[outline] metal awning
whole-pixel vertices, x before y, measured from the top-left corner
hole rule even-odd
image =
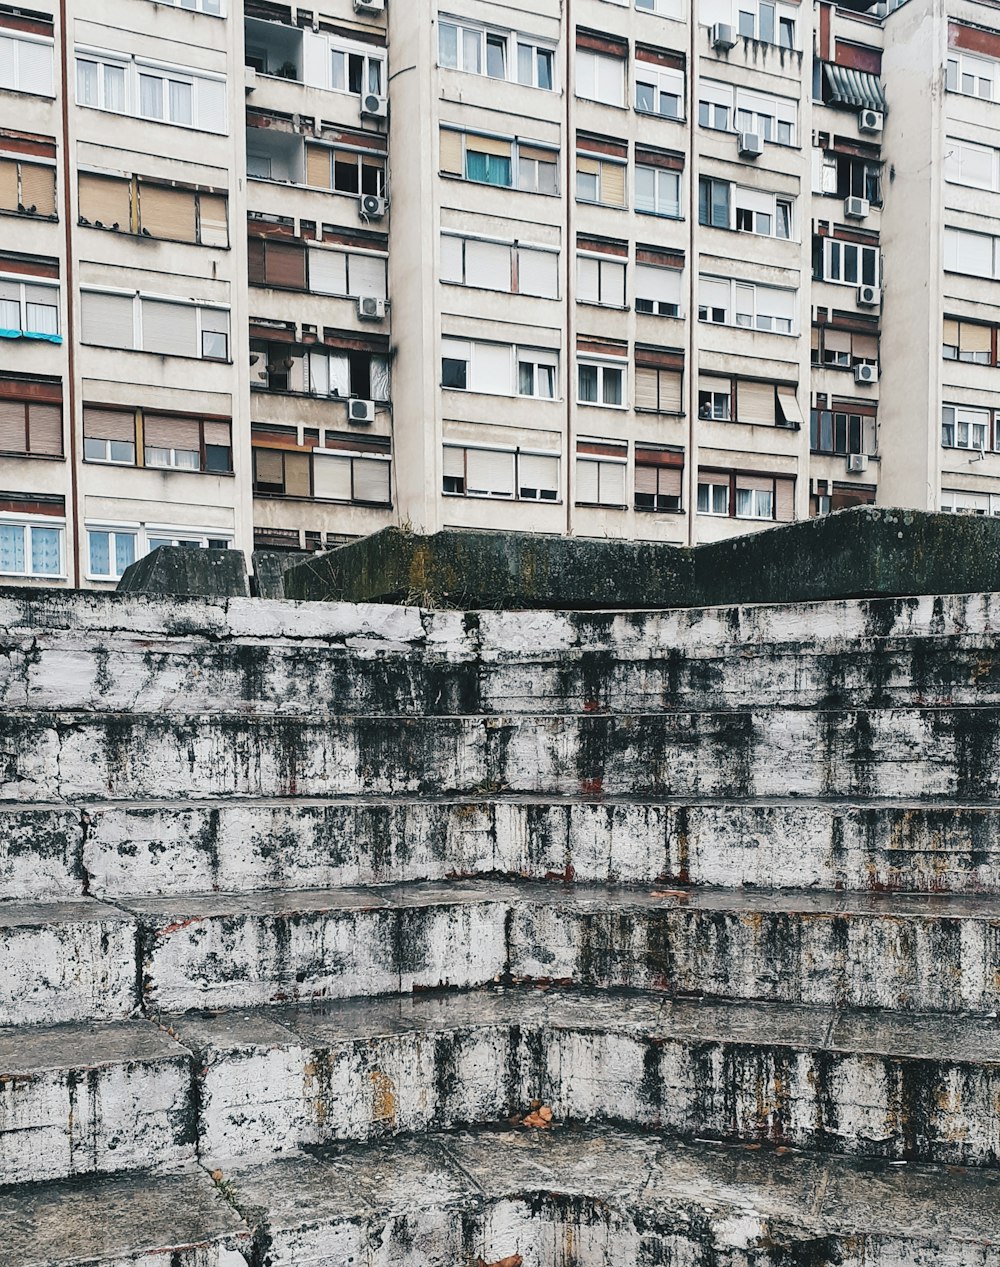
[[[885,111],[886,105],[883,88],[879,78],[874,74],[825,62],[823,66],[825,86],[824,100],[829,104],[843,105],[859,109]]]

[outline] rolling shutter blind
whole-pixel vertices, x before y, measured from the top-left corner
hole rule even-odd
[[[19,90],[46,96],[53,96],[53,45],[27,40],[19,40]]]
[[[586,503],[597,503],[599,484],[598,475],[599,463],[578,458],[576,464],[576,501]]]
[[[387,295],[386,273],[387,267],[386,260],[382,257],[359,255],[350,255],[348,260],[349,278],[349,293],[353,295],[385,299]]]
[[[784,422],[790,426],[803,426],[803,416],[798,402],[795,387],[788,385],[779,385],[777,389],[778,403]]]
[[[474,135],[466,135],[466,150],[470,152],[483,153],[510,159],[512,155],[512,142],[499,139]]]
[[[637,367],[635,373],[635,408],[639,410],[658,411],[659,405],[658,370],[648,367]]]
[[[458,175],[463,175],[463,156],[462,133],[447,129],[440,129],[440,171]]]
[[[109,347],[131,349],[135,347],[134,332],[133,302],[132,297],[95,292],[83,292],[81,298],[83,342]]]
[[[599,478],[600,482],[599,499],[602,505],[622,505],[625,501],[625,480],[626,468],[624,464],[606,463],[599,464]]]
[[[964,322],[960,326],[960,338],[959,342],[960,350],[964,352],[974,353],[991,352],[991,327]]]
[[[0,451],[12,453],[24,453],[26,449],[26,410],[24,402],[11,400],[0,399]]]
[[[659,468],[659,493],[663,495],[680,498],[682,490],[682,468],[678,467]]]
[[[309,249],[309,270],[310,290],[317,293],[343,295],[347,293],[346,267],[346,256],[343,252]]]
[[[759,476],[747,474],[745,475],[737,475],[736,480],[736,485],[737,489],[771,492],[773,491],[774,481],[772,477],[768,476]]]
[[[746,187],[737,187],[735,201],[737,208],[757,212],[774,215],[774,195]]]
[[[342,501],[350,501],[352,496],[351,459],[346,457],[313,454],[314,497]]]
[[[528,454],[520,454],[518,460],[519,485],[523,487],[556,491],[558,487],[559,459],[555,456]]]
[[[257,482],[280,486],[283,482],[282,452],[278,451],[259,448],[253,449]]]
[[[521,248],[518,252],[518,293],[550,298],[558,297],[558,255],[554,252],[535,251]]]
[[[231,447],[231,424],[227,422],[204,422],[203,427],[204,444],[225,447]]]
[[[0,158],[0,208],[7,210],[16,210],[18,202],[18,171],[16,161],[5,158]]]
[[[229,313],[226,309],[202,307],[200,311],[202,329],[207,331],[220,332],[228,335],[229,329]]]
[[[197,238],[195,196],[193,192],[139,182],[140,226],[153,236],[194,243]]]
[[[144,421],[144,443],[147,448],[160,448],[196,451],[200,449],[200,423],[196,420],[164,416],[147,416]]]
[[[466,243],[466,256],[467,284],[494,290],[509,292],[511,288],[511,252],[509,246],[470,239]]]
[[[824,346],[826,351],[834,352],[851,353],[852,337],[849,332],[830,329],[826,329],[824,337]]]
[[[354,489],[353,494],[355,500],[371,502],[386,503],[390,502],[390,463],[384,460],[363,458],[354,458],[353,465]]]
[[[502,344],[476,343],[474,349],[471,390],[487,393],[509,395],[512,389],[511,346]]]
[[[51,216],[55,215],[55,168],[35,163],[21,163],[22,202],[27,207],[35,206],[37,215]]]
[[[577,300],[584,302],[598,302],[600,294],[599,286],[600,270],[600,264],[598,260],[586,257],[577,257]]]
[[[659,379],[659,406],[660,412],[669,413],[680,413],[682,406],[682,376],[680,372],[665,370],[658,371]]]
[[[120,441],[134,443],[135,437],[135,421],[133,413],[85,407],[83,413],[84,438]]]
[[[286,494],[294,496],[310,497],[310,458],[308,454],[286,453],[284,457],[284,485]]]
[[[775,519],[780,522],[791,522],[794,518],[794,480],[779,478],[775,480]]]
[[[878,336],[871,335],[853,334],[852,339],[852,352],[855,357],[867,360],[878,360]],[[988,349],[988,337],[987,339],[987,351]]]
[[[624,164],[611,163],[606,161],[601,163],[601,202],[615,206],[625,206],[625,184],[626,168]]]
[[[465,450],[459,447],[445,445],[443,449],[443,476],[463,478],[465,471]]]
[[[62,435],[62,418],[60,406],[32,402],[29,407],[29,428],[30,450],[33,454],[49,456],[61,456],[63,452]]]
[[[558,159],[558,151],[528,144],[520,144],[518,152],[520,158],[555,164]]]
[[[943,344],[954,346],[959,346],[959,324],[957,320],[945,318],[943,325]]]
[[[307,184],[314,187],[331,188],[331,150],[322,146],[312,145],[306,145],[307,165]]]
[[[248,280],[251,285],[263,285],[265,280],[265,245],[263,239],[252,237],[248,241]]]
[[[635,285],[637,298],[668,303],[680,303],[681,275],[679,271],[638,263],[636,267]]]
[[[775,425],[775,389],[773,384],[739,380],[737,400],[737,418],[742,422]]]
[[[79,214],[94,223],[99,221],[104,225],[120,224],[127,231],[130,226],[130,186],[128,181],[116,178],[99,176],[81,172],[79,179]]]
[[[143,340],[143,350],[168,355],[197,356],[197,310],[194,306],[143,299],[141,303]]]
[[[474,449],[470,449],[466,452],[467,470],[467,491],[506,496],[512,496],[514,491],[514,456],[512,452]]]
[[[300,290],[305,289],[305,274],[306,258],[305,249],[300,245],[270,241],[265,241],[266,282],[270,285]]]
[[[634,486],[636,494],[656,494],[658,486],[658,471],[656,467],[636,464],[634,475],[635,482]]]
[[[463,240],[459,237],[447,234],[441,234],[440,260],[441,280],[460,283],[464,283],[463,254]]]
[[[597,160],[578,153],[576,163],[576,169],[579,174],[596,175],[600,173],[600,162]]]
[[[226,86],[224,82],[206,79],[195,79],[197,103],[197,123],[200,128],[220,134],[226,134],[226,104],[225,100]]]
[[[202,244],[224,247],[228,246],[227,200],[224,196],[201,193],[199,197],[200,225],[200,240]]]

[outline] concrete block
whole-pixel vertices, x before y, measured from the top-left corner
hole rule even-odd
[[[68,807],[18,805],[0,808],[0,902],[11,899],[30,900],[53,900],[82,896],[84,881],[82,861],[84,831],[81,811]]]
[[[241,551],[233,549],[201,549],[179,546],[161,546],[127,567],[117,587],[118,592],[125,594],[144,594],[162,597],[172,596],[221,598],[231,596],[250,596],[245,557]]]

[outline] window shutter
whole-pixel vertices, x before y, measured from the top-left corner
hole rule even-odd
[[[201,325],[203,330],[224,333],[228,335],[229,329],[229,312],[225,309],[210,307],[200,307]]]
[[[316,293],[336,295],[345,295],[347,291],[346,262],[347,258],[343,252],[329,250],[309,249],[309,272],[310,290]]]
[[[293,496],[310,497],[310,458],[309,454],[287,453],[284,456],[284,485],[286,494]]]
[[[778,404],[785,423],[790,426],[802,426],[804,420],[798,401],[795,387],[790,385],[779,385],[777,389]]]
[[[85,407],[83,413],[84,438],[121,441],[135,443],[135,422],[134,413]]]
[[[736,479],[736,485],[737,489],[772,492],[774,485],[774,479],[770,476],[760,476],[749,474],[737,474]]]
[[[991,327],[966,322],[962,322],[960,326],[960,334],[959,345],[961,351],[971,353],[989,353],[991,349]]]
[[[600,502],[604,505],[623,505],[625,501],[625,480],[626,468],[624,464],[610,463],[600,463]]]
[[[559,459],[555,455],[519,454],[518,459],[518,482],[520,487],[534,488],[554,491],[558,491]]]
[[[331,187],[331,175],[332,171],[331,160],[332,151],[325,147],[311,144],[306,146],[307,176],[307,182],[309,186],[327,189]]]
[[[635,406],[636,410],[659,411],[658,371],[650,367],[637,367],[635,371]]]
[[[763,383],[740,379],[737,388],[737,419],[741,422],[775,425],[775,388],[773,383]]]
[[[459,237],[448,234],[441,234],[441,276],[442,280],[461,283],[463,279],[463,240]]]
[[[168,355],[198,356],[197,339],[196,308],[188,305],[143,299],[141,303],[142,323],[142,346],[145,351]]]
[[[231,447],[231,424],[227,422],[204,422],[203,427],[204,444],[226,447]]]
[[[520,294],[551,298],[558,297],[558,254],[554,252],[537,251],[521,247],[518,251],[518,290]]]
[[[194,192],[139,182],[139,215],[141,227],[153,236],[194,243],[197,239],[195,196]]]
[[[38,215],[51,216],[55,215],[55,168],[35,163],[21,163],[22,202],[27,207],[34,206]]]
[[[509,246],[470,239],[466,241],[466,284],[510,293],[512,284],[511,251]]]
[[[659,376],[659,407],[661,413],[680,413],[682,408],[682,376],[680,372],[660,369],[658,372]]]
[[[349,279],[349,294],[360,297],[373,297],[383,299],[387,298],[387,263],[384,257],[351,254],[348,259]]]
[[[510,159],[512,155],[512,142],[496,138],[473,135],[466,135],[466,150],[478,153],[483,153]]]
[[[351,485],[351,461],[350,457],[332,456],[314,453],[313,460],[314,497],[342,501],[350,501],[352,496]]]
[[[579,174],[596,175],[600,173],[600,162],[584,155],[578,154],[576,161],[576,169]]]
[[[943,344],[954,346],[959,346],[959,322],[956,320],[945,318],[943,325]]]
[[[850,353],[852,346],[852,337],[850,332],[826,328],[824,336],[824,346],[826,351],[835,352]]]
[[[682,466],[659,468],[659,491],[661,495],[670,496],[680,498],[682,494]]]
[[[650,466],[643,466],[637,464],[635,468],[635,493],[656,494],[658,486],[658,468]]]
[[[794,518],[794,480],[790,478],[776,478],[775,483],[775,519],[780,522],[791,522]]]
[[[480,392],[505,395],[510,395],[513,389],[511,351],[511,345],[483,343],[476,343],[474,348],[471,389]]]
[[[115,295],[97,292],[83,292],[81,297],[83,342],[101,346],[130,349],[135,347],[134,332],[133,301],[130,296]]]
[[[283,484],[282,452],[275,450],[271,450],[255,447],[253,450],[257,482],[278,485]]]
[[[584,302],[597,302],[599,298],[600,261],[586,257],[577,257],[577,300]]]
[[[26,453],[26,410],[25,403],[21,401],[0,399],[0,451],[10,453]]]
[[[144,420],[144,443],[147,448],[162,448],[188,450],[200,450],[200,421],[178,417],[147,415]]]
[[[514,455],[512,451],[485,450],[469,448],[466,455],[468,476],[466,491],[506,496],[514,496]]]
[[[878,357],[878,336],[854,333],[852,337],[852,354],[857,358],[876,361]]]
[[[226,84],[221,81],[205,79],[195,79],[197,103],[197,123],[200,128],[220,134],[226,134]]]
[[[0,208],[7,210],[16,210],[18,202],[18,186],[17,163],[13,159],[0,158]]]
[[[267,240],[265,244],[265,259],[266,281],[269,285],[299,290],[305,290],[305,275],[306,259],[305,248],[298,244],[285,243]]]
[[[390,503],[390,462],[381,459],[353,458],[354,500],[386,504]]]
[[[463,478],[465,471],[465,450],[461,447],[445,445],[443,449],[443,476]]]
[[[251,285],[263,285],[265,281],[265,244],[263,238],[251,237],[248,240],[248,280]]]
[[[599,462],[578,459],[576,463],[576,501],[583,503],[598,503],[598,474]]]
[[[699,376],[698,384],[699,392],[721,393],[727,395],[731,395],[732,385],[732,381],[728,378],[714,377],[703,374]]]
[[[442,128],[440,132],[440,171],[458,175],[463,175],[463,157],[462,132]]]
[[[130,183],[125,180],[86,173],[81,173],[79,179],[79,214],[93,223],[100,221],[102,225],[112,225],[117,222],[127,232],[130,228]]]
[[[62,434],[62,414],[59,406],[31,402],[29,406],[29,429],[30,451],[34,454],[49,456],[62,456],[63,451]]]
[[[602,161],[601,168],[601,202],[609,205],[625,207],[625,185],[626,165]]]
[[[639,298],[667,303],[680,303],[681,275],[680,271],[639,263],[636,267],[636,294]]]
[[[227,199],[223,196],[201,193],[199,197],[200,231],[201,244],[224,247],[228,246]]]

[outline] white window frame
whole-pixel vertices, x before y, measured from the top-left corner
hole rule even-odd
[[[994,102],[1000,100],[998,85],[1000,78],[1000,62],[995,59],[953,48],[949,53],[946,64],[946,90],[952,92]]]
[[[634,164],[634,200],[633,207],[636,214],[651,215],[663,218],[682,219],[682,184],[680,171],[643,164]],[[640,172],[645,179],[651,173],[653,180],[653,208],[640,206],[640,196],[639,192]],[[664,192],[664,186],[672,182],[676,187],[676,198],[668,192]]]
[[[684,121],[685,97],[685,75],[683,71],[636,59],[634,79],[634,109],[641,114],[680,121]],[[639,104],[639,87],[652,88],[655,108],[649,109]],[[663,109],[664,99],[676,102],[676,114]]]
[[[118,521],[86,520],[84,525],[87,539],[86,544],[86,578],[94,581],[117,582],[124,573],[116,568],[116,542],[118,536],[131,537],[133,542],[133,563],[140,558],[141,524],[137,522]],[[91,533],[105,533],[109,535],[109,559],[110,571],[106,574],[95,572],[91,566]]]
[[[679,20],[683,18],[683,7],[679,0],[635,0],[634,8],[640,12],[658,15]]]
[[[626,256],[618,256],[605,253],[578,250],[576,254],[578,269],[577,288],[579,292],[579,264],[584,261],[597,264],[597,299],[582,298],[577,293],[577,302],[609,307],[620,310],[627,308],[627,288],[628,260]],[[605,290],[614,290],[616,297],[618,292],[617,283],[613,288],[610,279],[605,285],[605,269],[621,271],[621,301],[612,301],[604,297]]]
[[[24,514],[13,512],[0,512],[0,524],[22,528],[24,535],[24,546],[25,570],[18,572],[0,572],[0,576],[42,578],[51,580],[66,579],[66,521],[64,517]],[[59,559],[58,570],[54,572],[33,570],[31,560],[33,552],[32,545],[32,537],[34,529],[47,529],[56,531],[58,535]]]
[[[627,160],[583,150],[578,150],[576,156],[598,163],[598,172],[593,174],[574,171],[575,200],[586,204],[603,206],[616,210],[627,210],[628,172]],[[621,204],[604,201],[603,178],[604,167],[610,164],[625,169],[623,173],[623,186],[626,192],[625,201]],[[582,177],[590,179],[592,175],[596,182],[596,197],[592,198],[580,192],[579,182]]]
[[[589,49],[575,48],[575,57],[574,90],[577,98],[613,107],[623,108],[626,104],[626,59]],[[601,62],[612,64],[616,72],[615,93],[613,97],[599,95],[601,90]],[[581,81],[593,77],[593,94],[581,89]],[[584,67],[592,67],[592,77],[590,71],[585,71]]]
[[[777,240],[796,241],[795,226],[795,201],[794,196],[757,190],[747,186],[732,185],[730,196],[731,225],[735,231],[770,237]],[[763,195],[770,200],[770,210],[766,212],[740,206],[740,195],[745,192],[759,196]],[[777,232],[781,219],[778,213],[779,206],[788,206],[788,235]],[[753,218],[753,227],[749,229],[740,227],[740,212],[748,211]],[[757,227],[758,219],[762,215],[769,215],[771,228],[766,232]]]
[[[120,296],[130,299],[133,304],[133,347],[129,349],[114,349],[118,351],[128,351],[147,352],[143,344],[142,301],[174,304],[180,307],[195,309],[196,317],[195,325],[197,353],[192,357],[184,357],[180,359],[196,359],[218,364],[231,364],[232,342],[231,309],[224,305],[179,299],[175,296],[130,291],[126,292],[107,287],[87,286],[81,288],[81,293],[96,293]],[[221,332],[203,330],[203,317],[206,310],[227,313],[229,328],[225,333],[227,357],[223,358],[204,356],[204,334]],[[156,352],[152,355],[180,355]],[[111,346],[102,344],[88,344],[92,346]]]
[[[625,509],[628,503],[628,460],[627,455],[620,458],[609,455],[603,455],[577,452],[576,457],[577,468],[584,463],[596,465],[598,469],[598,498],[596,502],[577,502],[578,505]],[[601,496],[601,482],[602,470],[607,466],[622,470],[622,489],[623,497],[621,501],[606,499]]]
[[[963,187],[996,192],[1000,191],[1000,150],[990,146],[978,144],[950,136],[945,139],[945,153],[944,168],[946,181]],[[991,171],[988,183],[963,178],[964,174],[963,170],[966,152],[970,157],[977,156],[988,159]]]
[[[848,242],[832,237],[825,237],[823,241],[823,281],[831,284],[849,286],[855,288],[862,285],[880,286],[881,270],[880,251],[878,247]],[[855,250],[857,254],[857,275],[852,281],[844,276],[848,250]],[[865,279],[865,258],[874,260],[874,280]]]
[[[13,67],[13,81],[9,84],[0,84],[0,89],[22,93],[29,95],[50,98],[55,97],[54,80],[54,41],[49,38],[22,31],[16,31],[10,28],[0,27],[0,41],[9,41],[12,46],[11,60]],[[43,91],[35,87],[27,87],[22,84],[23,73],[21,63],[21,45],[30,44],[47,48],[49,52],[48,75],[47,88]]]
[[[957,257],[963,238],[975,238],[988,242],[992,264],[987,276],[994,278],[1000,277],[1000,238],[992,235],[946,226],[944,232],[944,271],[966,276],[982,277],[983,273],[977,268],[968,268],[958,267],[961,262]],[[949,256],[954,252],[948,243],[954,243],[955,260],[949,264]]]
[[[790,51],[797,51],[797,42],[798,30],[796,21],[797,10],[787,5],[777,4],[772,0],[739,0],[737,5],[734,25],[740,36],[748,38]],[[774,38],[766,39],[762,33],[763,25],[762,9],[770,9],[771,33]],[[787,42],[781,38],[783,23],[790,23],[792,30],[791,42]],[[750,18],[749,24],[743,19]]]
[[[731,288],[724,320],[718,321],[706,314],[709,308],[699,301],[699,320],[762,333],[770,333],[793,337],[796,333],[796,318],[775,317],[762,310],[761,298],[765,300],[769,292],[794,295],[798,293],[789,289],[733,279],[702,275],[699,280],[726,284]],[[741,302],[745,302],[749,297],[751,301],[750,324],[739,320],[738,308]],[[768,321],[786,323],[787,327],[763,324]]]
[[[702,390],[698,388],[698,418],[704,420],[729,421],[733,420],[732,407],[732,386],[728,391]],[[709,398],[706,404],[709,410],[708,414],[702,414],[702,396]]]
[[[386,97],[388,82],[387,57],[383,54],[377,56],[369,45],[330,38],[326,61],[328,79],[326,86],[329,91],[358,99],[373,94],[382,98]],[[348,59],[353,56],[363,58],[362,87],[360,92],[353,92],[350,88],[350,72]],[[335,57],[344,57],[344,87],[336,86],[333,67]],[[373,64],[378,66],[377,87],[371,86]]]
[[[962,449],[970,451],[989,452],[994,449],[993,422],[993,412],[988,408],[970,407],[955,405],[942,405],[942,429],[941,444],[943,448]],[[977,432],[981,434],[982,444],[975,442]],[[950,430],[950,442],[946,437]]]
[[[535,157],[528,158],[522,157],[519,143],[515,141],[514,150],[515,170],[513,174],[515,182],[514,187],[520,192],[533,193],[557,198],[561,196],[559,173],[559,150],[551,150],[552,162]],[[540,188],[541,169],[543,166],[552,168],[552,189]],[[530,173],[533,178],[529,187],[524,187],[523,176]],[[526,147],[547,149],[528,142],[524,142]]]
[[[696,493],[696,513],[717,517],[730,517],[730,480],[710,479],[698,479]],[[724,490],[725,509],[718,509],[717,505],[716,490]],[[706,497],[707,505],[704,509],[701,504],[701,494],[703,488],[708,490]]]
[[[642,295],[640,291],[644,269],[656,269],[661,272],[678,275],[680,290],[683,296],[683,270],[643,262],[637,263],[634,270],[635,302],[636,312],[645,315],[661,316],[677,318],[682,315],[683,308],[680,299],[676,302],[668,300],[652,299]]]
[[[577,359],[577,404],[603,409],[626,410],[628,406],[627,362],[580,355]],[[585,368],[593,368],[597,371],[595,400],[583,400],[580,390],[581,371]],[[620,400],[616,402],[605,400],[605,380],[614,375],[618,375],[620,391]]]
[[[527,34],[490,25],[482,25],[464,18],[441,13],[438,19],[437,63],[439,67],[508,82],[545,91],[557,91],[555,45]],[[505,74],[501,76],[488,75],[488,60],[487,37],[503,42]],[[456,65],[451,65],[442,59],[442,32],[445,27],[456,29]],[[520,77],[520,53],[522,48],[530,49],[532,72],[530,81]],[[539,55],[548,57],[551,85],[547,86],[539,82]],[[467,52],[474,40],[477,45],[478,66],[465,66]]]
[[[740,488],[738,482],[735,491],[734,518],[748,520],[760,520],[773,521],[775,516],[775,501],[773,489],[767,490]],[[749,509],[740,510],[741,497],[749,497]]]
[[[169,544],[175,546],[197,541],[199,548],[207,548],[210,540],[227,542],[226,548],[234,548],[234,532],[230,529],[219,529],[200,527],[190,527],[173,524],[146,523],[142,528],[142,553],[137,557],[142,557],[151,552],[151,541],[155,540],[162,544]]]
[[[515,350],[516,393],[518,396],[551,401],[558,400],[559,378],[559,359],[556,350],[519,346]],[[532,382],[532,391],[522,391],[522,367],[530,367]],[[547,379],[551,384],[551,392],[539,390]]]
[[[139,120],[218,135],[229,135],[225,76],[135,56],[78,45],[74,51],[74,99],[77,105],[118,114]],[[207,82],[223,86],[221,128],[206,126],[202,123],[199,84]],[[162,91],[163,114],[158,116],[141,114],[140,75],[160,78],[163,84]],[[172,80],[191,87],[192,122],[177,122],[169,117],[170,103],[169,85]],[[98,78],[98,101],[96,105],[81,100],[79,66],[81,62],[96,66]],[[124,73],[123,104],[119,111],[107,101],[105,67],[117,68]]]
[[[157,0],[157,2],[169,4],[177,8],[188,11],[197,12],[209,16],[225,18],[227,16],[225,4],[225,0]]]
[[[10,301],[18,304],[18,316],[19,324],[16,328],[24,335],[36,335],[43,336],[50,341],[62,342],[60,302],[60,284],[47,278],[32,277],[27,279],[21,274],[0,273],[0,282],[17,285],[19,289],[19,299]],[[27,301],[27,287],[40,287],[50,290],[54,298],[54,303],[45,305],[37,305],[32,301],[33,306],[51,307],[56,311],[56,332],[50,332],[33,330],[28,326]],[[5,325],[0,318],[0,327],[14,329]]]

